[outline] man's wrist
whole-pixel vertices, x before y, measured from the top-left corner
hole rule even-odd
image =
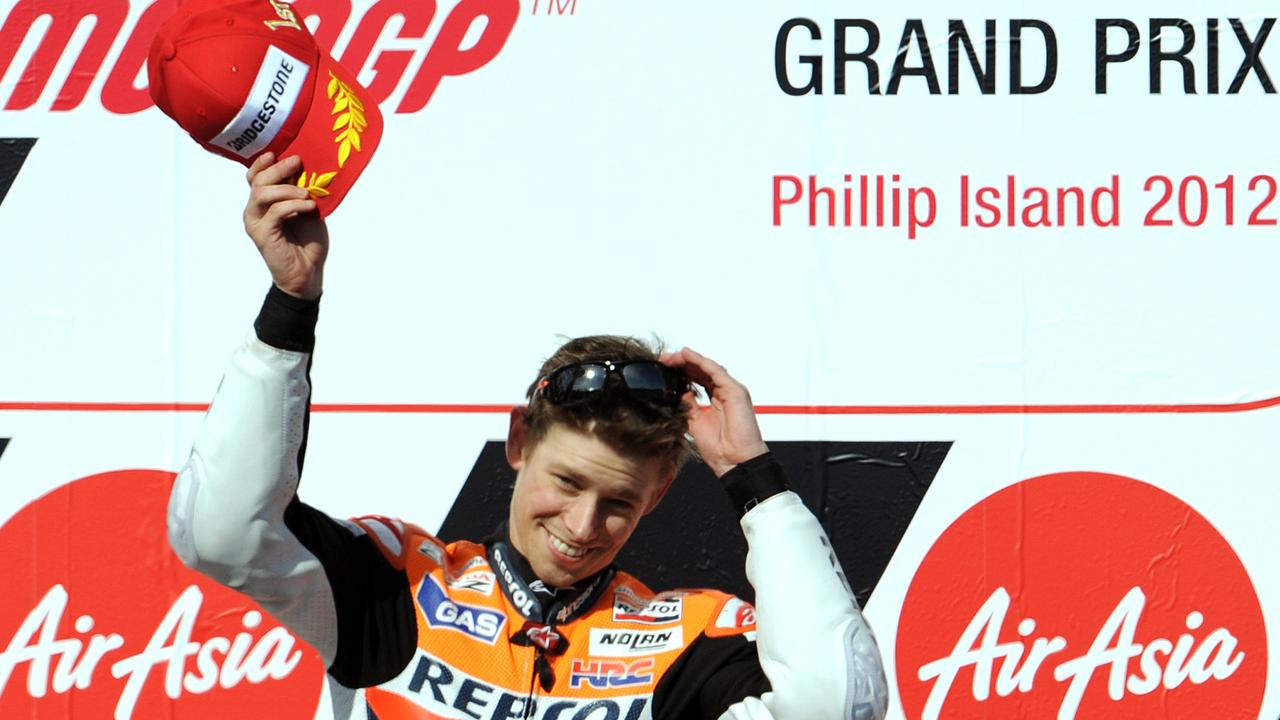
[[[731,468],[719,479],[740,518],[761,502],[790,489],[781,466],[770,452],[766,452]]]
[[[273,284],[267,294],[254,325],[258,340],[277,349],[312,353],[315,343],[315,329],[318,319],[319,299],[304,299],[288,294]]]

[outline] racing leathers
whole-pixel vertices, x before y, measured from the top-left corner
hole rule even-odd
[[[724,593],[702,589],[658,593],[612,566],[570,588],[547,588],[508,540],[504,527],[483,543],[444,543],[417,526],[380,516],[339,521],[297,499],[309,418],[310,366],[318,302],[295,299],[272,287],[251,334],[234,354],[169,501],[169,540],[185,564],[253,598],[319,653],[328,670],[335,718],[339,720],[507,720],[624,720],[718,718],[730,720],[859,720],[884,717],[888,695],[878,650],[819,523],[786,486],[779,465],[767,454],[737,466],[721,479],[737,509],[748,544],[747,575],[756,592],[755,607]]]

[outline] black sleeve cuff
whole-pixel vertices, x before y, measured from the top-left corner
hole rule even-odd
[[[775,495],[789,490],[785,475],[780,464],[774,459],[771,453],[765,453],[733,467],[719,479],[740,518],[759,503]]]
[[[315,329],[318,318],[319,299],[305,300],[288,295],[273,284],[267,294],[254,326],[258,338],[264,343],[278,349],[301,352],[313,352],[315,344]]]

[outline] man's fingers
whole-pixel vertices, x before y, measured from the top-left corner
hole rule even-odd
[[[681,352],[692,359],[694,364],[708,372],[709,375],[729,377],[727,370],[721,365],[690,348],[684,347]]]
[[[714,361],[689,348],[685,347],[663,360],[664,363],[680,369],[692,380],[706,388],[710,394],[717,387],[725,388],[741,385],[729,375],[725,368]]]
[[[263,187],[255,187],[250,194],[250,199],[245,211],[245,219],[247,223],[253,223],[266,216],[273,204],[284,201],[308,199],[309,195],[305,189],[292,185],[272,185]]]
[[[303,199],[287,200],[272,204],[263,218],[269,222],[274,223],[280,223],[297,215],[313,211],[317,208],[314,199],[307,198]]]
[[[690,391],[683,394],[680,401],[682,406],[684,406],[691,417],[699,410],[698,396],[694,391]]]
[[[247,180],[251,185],[257,174],[275,162],[275,158],[274,154],[270,152],[266,152],[256,158],[248,169],[246,175]]]
[[[254,171],[254,167],[258,165],[257,161],[250,169],[250,184],[255,187],[283,184],[288,184],[289,179],[298,173],[301,168],[301,160],[299,156],[293,155]]]
[[[687,348],[683,348],[679,351],[665,353],[660,357],[660,361],[668,366],[681,370],[689,379],[707,389],[710,396],[716,384],[713,378],[701,361],[707,360]]]

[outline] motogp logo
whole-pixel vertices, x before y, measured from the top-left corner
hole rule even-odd
[[[918,569],[904,601],[897,640],[897,678],[906,716],[932,720],[945,717],[1072,718],[1201,717],[1258,717],[1267,673],[1267,642],[1258,598],[1239,558],[1213,526],[1187,504],[1157,488],[1130,478],[1096,473],[1065,473],[1029,479],[988,497],[956,520],[941,536]]]
[[[304,0],[295,3],[269,0],[279,20],[266,21],[269,27],[299,27],[299,21],[311,16],[317,17],[316,44],[354,71],[369,66],[373,77],[367,84],[371,99],[380,104],[402,89],[403,94],[395,113],[416,113],[426,106],[444,79],[474,72],[496,58],[511,34],[521,9],[518,0],[469,0],[440,8],[436,2],[403,2],[399,0],[379,0],[353,12],[352,3]],[[162,22],[179,6],[178,0],[156,0],[130,3],[123,0],[78,0],[54,4],[42,0],[16,0],[2,19],[3,39],[0,49],[0,76],[14,72],[13,90],[4,102],[4,111],[24,110],[35,105],[55,76],[55,68],[64,63],[71,67],[49,109],[64,112],[80,106],[91,88],[101,86],[101,106],[110,113],[132,114],[153,106],[146,87],[136,85],[136,78],[146,76],[145,64],[149,46]],[[340,37],[348,38],[342,47],[334,47]],[[141,13],[130,13],[131,7],[142,7]],[[72,41],[76,36],[88,36],[80,43]]]

